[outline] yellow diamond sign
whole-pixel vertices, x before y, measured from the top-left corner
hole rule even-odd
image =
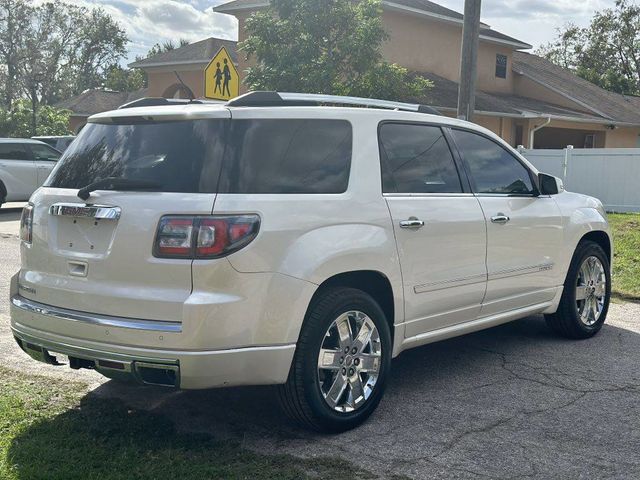
[[[207,66],[205,70],[205,97],[210,99],[221,100],[229,100],[239,96],[239,74],[234,64],[225,47],[222,47]]]

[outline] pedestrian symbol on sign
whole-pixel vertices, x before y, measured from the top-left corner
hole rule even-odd
[[[221,100],[228,100],[239,95],[239,76],[236,68],[226,49],[223,46],[205,69],[205,98]]]

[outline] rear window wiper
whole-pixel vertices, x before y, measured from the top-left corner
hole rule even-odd
[[[93,182],[79,190],[77,196],[83,200],[87,200],[92,192],[99,189],[128,190],[143,190],[160,188],[162,185],[151,181],[130,179],[118,177],[107,177]]]

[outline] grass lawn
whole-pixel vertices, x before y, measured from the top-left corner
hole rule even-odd
[[[343,461],[332,459],[299,459],[284,455],[272,456],[262,455],[243,449],[238,443],[217,441],[209,435],[178,433],[170,421],[161,415],[129,409],[118,401],[100,399],[87,394],[85,385],[59,381],[41,377],[26,376],[0,367],[0,480],[32,479],[63,480],[116,479],[290,479],[315,478],[379,478]]]
[[[614,294],[620,297],[627,299],[640,300],[640,214],[609,214],[608,216],[612,229],[614,238],[613,289]]]

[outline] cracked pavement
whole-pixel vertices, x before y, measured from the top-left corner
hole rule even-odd
[[[18,238],[7,222],[15,220],[15,212],[0,210],[0,365],[22,371],[88,382],[93,395],[121,399],[132,407],[151,410],[171,417],[182,430],[210,432],[217,437],[239,439],[245,447],[268,453],[287,453],[302,457],[342,457],[385,478],[400,474],[415,479],[540,478],[640,478],[640,304],[613,303],[606,326],[596,338],[576,343],[558,338],[547,329],[541,317],[532,317],[486,331],[405,352],[393,362],[390,384],[379,408],[365,425],[349,433],[327,436],[314,434],[293,426],[279,410],[272,387],[239,388],[223,390],[176,392],[144,387],[134,387],[107,381],[94,372],[44,366],[31,360],[16,347],[9,332],[8,289],[10,276],[18,269]]]

